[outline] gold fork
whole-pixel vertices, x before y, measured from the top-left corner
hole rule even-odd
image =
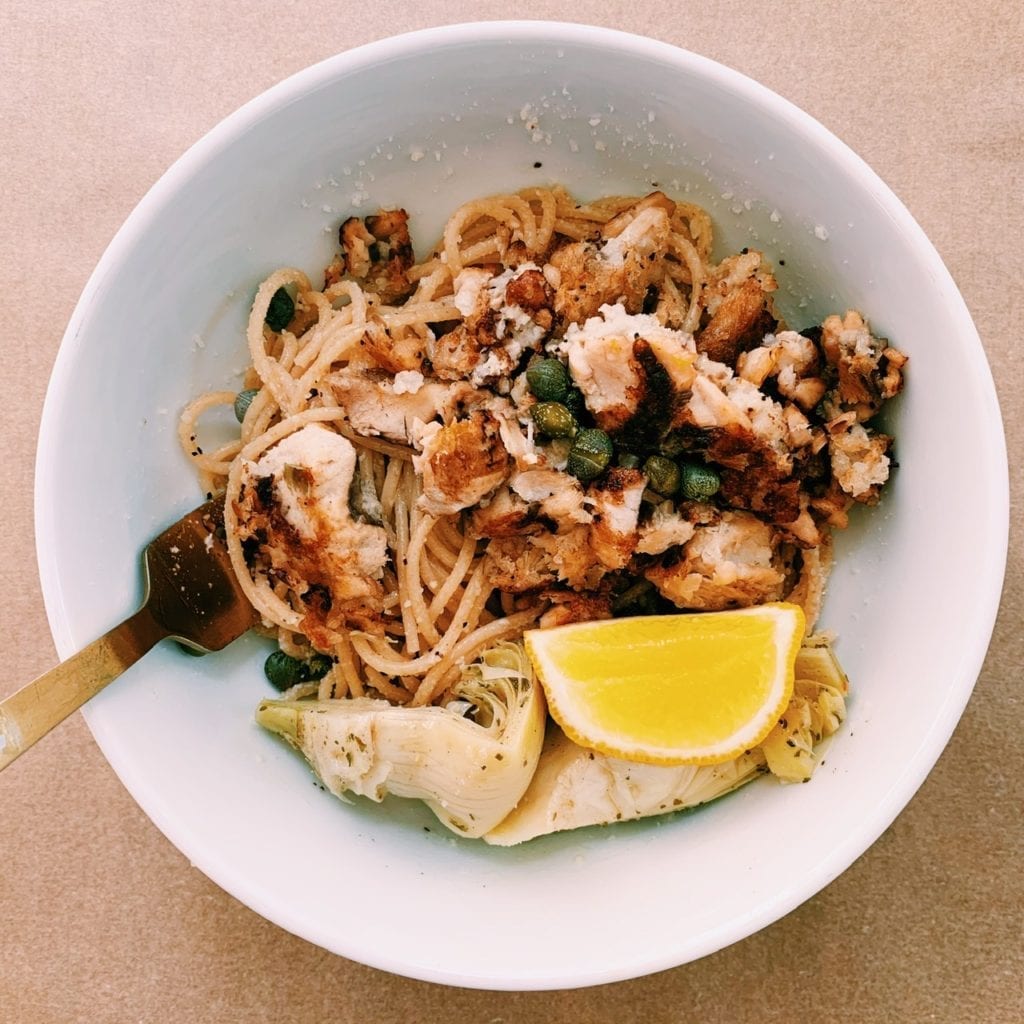
[[[255,624],[256,614],[244,594],[231,567],[223,532],[223,504],[213,499],[189,513],[147,545],[144,558],[145,596],[142,607],[132,616],[77,653],[0,702],[0,771],[165,638],[172,638],[199,654],[220,650]]]

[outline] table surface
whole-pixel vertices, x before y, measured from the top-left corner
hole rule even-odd
[[[136,201],[183,150],[237,106],[289,74],[333,53],[396,32],[452,22],[502,17],[563,18],[641,32],[690,48],[741,70],[803,107],[858,151],[897,192],[937,246],[967,300],[992,365],[1006,423],[1016,519],[1022,478],[1024,277],[1013,251],[1024,233],[1024,6],[993,0],[759,4],[714,0],[696,4],[579,2],[570,9],[534,0],[513,10],[489,1],[309,5],[286,0],[180,4],[7,0],[0,63],[0,305],[4,319],[0,406],[5,459],[0,574],[6,598],[0,635],[4,695],[55,661],[37,581],[32,524],[33,461],[43,396],[60,337],[90,270]],[[947,750],[911,804],[873,847],[829,887],[774,926],[698,962],[636,981],[576,991],[512,994],[457,990],[394,977],[326,953],[258,917],[196,871],[140,812],[107,765],[78,714],[0,777],[0,1017],[12,1024],[81,1021],[349,1021],[610,1022],[775,1020],[1009,1022],[1024,1019],[1022,828],[1024,753],[1020,675],[1024,545],[1013,529],[1002,612],[977,690]]]

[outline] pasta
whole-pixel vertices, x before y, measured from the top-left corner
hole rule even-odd
[[[200,420],[212,407],[238,404],[236,392],[218,391],[195,398],[182,413],[179,438],[208,494],[223,494],[231,563],[267,631],[292,660],[328,655],[327,672],[297,682],[290,693],[329,699],[376,697],[401,705],[446,704],[466,664],[531,627],[639,611],[737,607],[785,597],[801,602],[813,624],[828,573],[831,529],[844,526],[852,502],[874,503],[888,473],[888,438],[864,425],[901,384],[902,355],[874,336],[855,312],[799,334],[778,321],[770,298],[776,281],[761,254],[746,251],[715,262],[711,221],[703,209],[662,195],[613,196],[582,203],[558,186],[472,200],[451,214],[441,238],[422,262],[415,263],[404,210],[350,218],[340,228],[341,251],[318,288],[300,269],[277,269],[258,287],[248,324],[249,365],[239,438],[208,453],[199,446]],[[542,364],[566,375],[557,401],[527,371]]]

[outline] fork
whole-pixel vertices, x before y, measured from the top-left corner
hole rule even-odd
[[[0,771],[164,639],[171,638],[200,655],[222,649],[256,623],[256,613],[245,596],[232,569],[224,537],[222,500],[214,499],[190,512],[146,546],[143,562],[145,597],[140,610],[74,655],[0,702]]]

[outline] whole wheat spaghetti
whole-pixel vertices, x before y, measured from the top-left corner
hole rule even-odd
[[[318,283],[292,267],[275,271],[258,287],[248,323],[247,399],[238,439],[209,452],[200,445],[201,417],[213,407],[236,404],[236,392],[202,394],[183,410],[178,434],[206,492],[224,494],[227,538],[233,566],[265,629],[293,659],[328,655],[330,670],[292,692],[336,699],[373,695],[397,704],[445,703],[462,670],[487,649],[532,627],[636,611],[737,607],[790,595],[816,614],[828,569],[831,528],[843,525],[851,501],[873,501],[884,477],[880,471],[857,480],[814,466],[851,436],[880,465],[888,441],[855,432],[862,420],[840,396],[822,413],[836,375],[818,335],[788,341],[770,301],[775,281],[759,252],[712,260],[712,224],[703,209],[662,195],[606,197],[582,204],[556,186],[471,200],[455,211],[426,259],[415,263],[404,210],[350,218],[340,228],[341,252]],[[747,545],[760,546],[751,564],[718,572],[709,537],[740,531]],[[671,475],[696,465],[716,481],[716,490],[690,493]],[[561,365],[564,387],[529,383],[528,369]],[[899,371],[898,353],[889,349],[877,379]]]

